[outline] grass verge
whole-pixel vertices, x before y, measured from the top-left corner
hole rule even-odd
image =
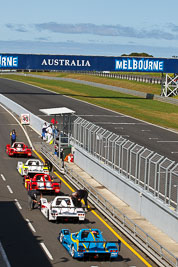
[[[34,72],[35,75],[39,75],[53,77],[71,78],[73,79],[82,80],[86,81],[99,83],[108,85],[115,86],[132,90],[134,90],[146,93],[161,95],[161,85],[157,84],[149,84],[141,82],[125,80],[121,79],[105,77],[102,77],[93,75],[83,74],[74,73],[56,72]]]

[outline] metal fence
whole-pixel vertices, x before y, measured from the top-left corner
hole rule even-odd
[[[160,200],[165,204],[173,208],[174,212],[178,212],[178,162],[177,164],[173,161],[150,150],[132,142],[107,130],[95,125],[80,117],[79,117],[74,121],[74,125],[72,135],[72,141],[76,144],[84,149],[99,160],[101,161],[112,169],[122,174],[125,178],[133,181],[135,185],[139,186]]]

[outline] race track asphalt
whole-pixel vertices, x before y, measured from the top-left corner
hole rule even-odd
[[[137,144],[138,144],[174,161],[177,162],[178,146],[178,133],[162,128],[158,127],[136,119],[126,116],[120,113],[113,112],[84,102],[73,99],[71,94],[66,96],[43,90],[37,87],[32,86],[22,83],[13,81],[6,79],[0,78],[0,93],[11,99],[17,103],[21,105],[33,113],[40,116],[44,119],[44,115],[38,110],[43,108],[66,107],[76,111],[76,115],[80,116],[89,121],[100,126],[101,127],[119,135],[121,135],[125,138]],[[45,117],[46,121],[50,118]],[[165,104],[165,110],[166,108],[166,102]]]

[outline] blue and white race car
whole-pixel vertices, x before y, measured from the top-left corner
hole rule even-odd
[[[73,258],[95,259],[101,259],[110,260],[118,257],[121,245],[121,241],[120,240],[116,241],[106,241],[103,237],[101,231],[98,229],[83,229],[78,232],[72,233],[67,229],[62,229],[59,234],[58,239],[60,242],[66,249]],[[116,246],[116,242],[117,243],[119,247]]]

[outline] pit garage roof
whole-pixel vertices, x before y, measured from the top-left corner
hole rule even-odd
[[[62,108],[54,108],[44,109],[40,109],[38,110],[45,114],[49,116],[54,115],[62,115],[69,114],[73,114],[76,112],[72,110],[65,107],[60,107]]]

